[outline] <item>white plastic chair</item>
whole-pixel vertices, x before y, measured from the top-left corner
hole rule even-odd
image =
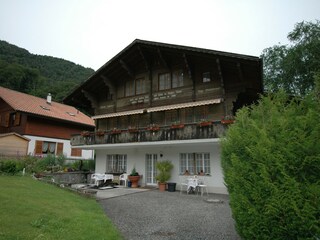
[[[189,176],[179,176],[180,182],[180,195],[185,189],[186,193],[188,189],[187,177]]]
[[[120,180],[120,186],[122,182],[123,180],[124,182],[124,186],[127,186],[128,176],[128,174],[121,174],[119,178]]]
[[[206,192],[208,197],[208,192],[207,185],[205,179],[205,177],[199,177],[199,182],[197,186],[201,193],[201,196],[203,196],[204,189]]]

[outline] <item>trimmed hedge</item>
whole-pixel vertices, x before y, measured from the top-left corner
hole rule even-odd
[[[271,97],[267,96],[261,99],[257,105],[241,109],[237,114],[236,123],[230,127],[225,138],[222,142],[222,165],[224,172],[225,180],[230,196],[230,203],[239,235],[244,239],[320,239],[320,122],[320,105],[316,95],[311,95],[301,99],[290,99],[283,93],[279,93]]]

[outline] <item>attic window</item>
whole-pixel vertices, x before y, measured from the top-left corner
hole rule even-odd
[[[45,110],[50,111],[50,109],[48,107],[44,106],[40,106],[41,108]]]
[[[65,112],[71,116],[75,116],[75,114],[71,112]]]

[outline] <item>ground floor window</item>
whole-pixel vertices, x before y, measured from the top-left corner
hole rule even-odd
[[[109,154],[107,155],[107,159],[106,172],[109,173],[126,173],[127,171],[127,155],[123,154]]]
[[[35,154],[38,155],[46,155],[50,154],[55,155],[59,155],[63,154],[63,143],[56,142],[40,141],[37,140],[35,144]]]
[[[202,173],[206,175],[210,175],[211,170],[210,169],[210,153],[180,153],[180,174],[185,174],[183,173],[187,172],[191,175],[196,175]]]

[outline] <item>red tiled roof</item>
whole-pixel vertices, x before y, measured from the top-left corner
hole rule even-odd
[[[71,106],[51,101],[51,104],[47,103],[47,99],[37,97],[23,93],[12,90],[6,88],[0,87],[0,97],[9,105],[15,110],[18,111],[37,115],[65,121],[68,121],[80,124],[94,126],[94,120],[84,114],[75,108]]]

